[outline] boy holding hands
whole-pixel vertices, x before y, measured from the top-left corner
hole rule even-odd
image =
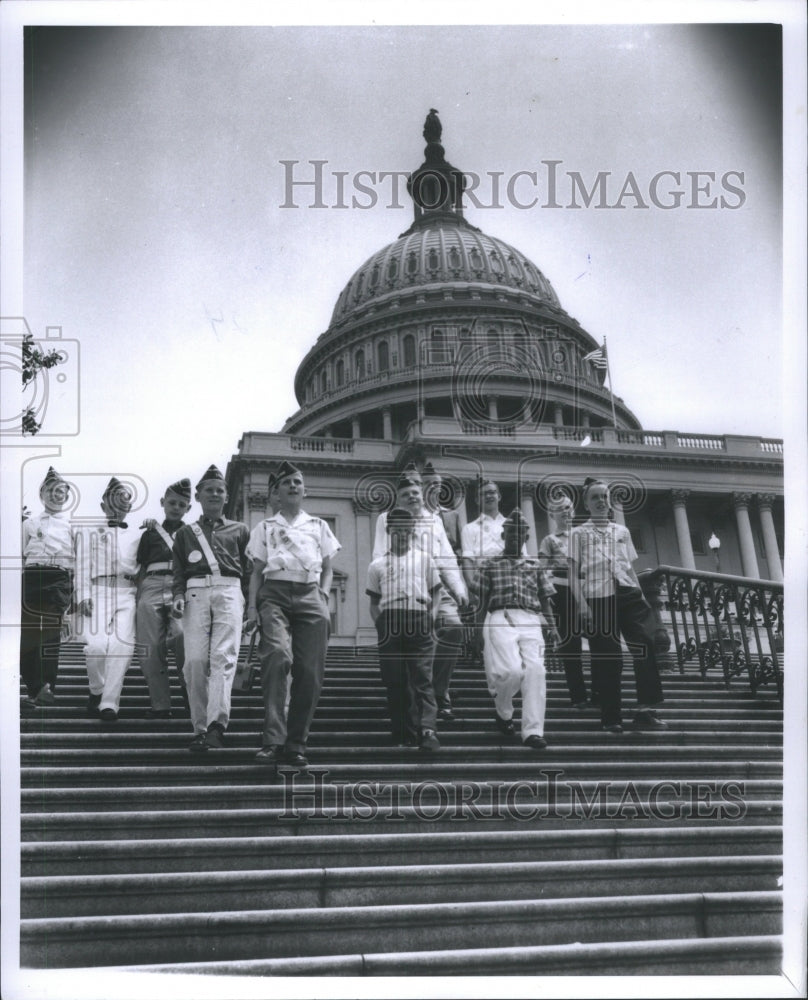
[[[510,736],[514,733],[513,714],[513,698],[521,689],[522,699],[521,737],[524,745],[536,750],[545,750],[544,723],[546,704],[546,680],[541,612],[552,622],[552,606],[549,599],[555,590],[536,560],[520,555],[529,535],[529,529],[521,512],[517,508],[503,524],[504,552],[489,560],[482,568],[480,579],[480,610],[484,617],[484,664],[489,690],[495,701],[497,727],[503,735]],[[558,633],[553,625],[547,635],[554,644],[558,642]]]
[[[387,692],[388,709],[392,727],[392,738],[395,745],[413,745],[419,737],[421,750],[431,752],[441,748],[436,735],[437,705],[432,682],[432,662],[434,651],[433,628],[438,609],[441,584],[439,572],[431,555],[412,546],[415,518],[408,509],[396,508],[387,515],[386,524],[389,546],[387,552],[370,563],[366,593],[370,596],[370,613],[377,628],[380,670]]]

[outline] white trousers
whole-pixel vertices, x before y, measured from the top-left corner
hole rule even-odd
[[[111,709],[118,713],[124,679],[133,657],[135,649],[135,637],[136,593],[134,585],[116,581],[110,584],[93,584],[91,592],[93,612],[89,619],[85,618],[81,621],[82,634],[88,637],[85,648],[85,659],[90,691],[95,695],[102,695],[98,710]]]
[[[220,585],[211,587],[187,588],[183,621],[185,655],[184,672],[194,733],[203,733],[213,722],[227,728],[231,706],[231,692],[236,670],[241,636],[244,600],[240,585]]]
[[[544,641],[540,617],[537,613],[516,609],[492,611],[487,614],[483,628],[484,641],[483,658],[489,691],[494,698],[497,714],[506,721],[513,717],[513,699],[521,688],[522,702],[521,736],[523,740],[532,735],[543,736],[546,707],[546,676],[544,662]]]

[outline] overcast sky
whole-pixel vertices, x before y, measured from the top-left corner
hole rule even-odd
[[[599,341],[608,340],[614,390],[651,430],[783,436],[781,253],[780,45],[778,31],[761,26],[646,25],[576,26],[446,27],[39,27],[29,31],[26,47],[24,313],[37,337],[54,324],[80,345],[80,434],[63,439],[58,465],[65,473],[138,474],[151,486],[153,508],[165,484],[185,474],[195,480],[212,461],[224,468],[244,431],[277,431],[297,408],[292,382],[298,363],[328,325],[337,294],[365,259],[409,227],[413,210],[402,185],[399,208],[391,207],[391,183],[376,184],[376,206],[337,208],[335,172],[344,171],[349,206],[357,171],[413,171],[423,160],[422,122],[430,106],[439,109],[447,158],[457,167],[481,175],[481,202],[491,204],[491,173],[538,172],[538,187],[523,176],[515,192],[523,203],[539,194],[534,208],[467,206],[468,221],[526,253],[552,283],[564,308]],[[311,188],[296,188],[288,209],[283,160],[298,160],[296,178],[311,178],[315,159],[324,160],[323,208],[314,208]],[[605,207],[569,208],[572,172],[590,188],[606,170]],[[545,159],[558,161],[558,208],[548,208]],[[659,182],[658,200],[671,204],[675,188],[684,192],[677,209],[654,206],[648,187],[660,171],[673,171]],[[691,172],[711,172],[717,180],[694,194]],[[629,192],[615,208],[630,174],[645,207]],[[40,476],[32,470],[27,499]]]

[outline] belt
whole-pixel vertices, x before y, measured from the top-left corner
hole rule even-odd
[[[506,612],[507,611],[519,610],[534,614],[540,614],[540,609],[534,608],[526,608],[519,606],[509,605],[511,606],[497,606],[489,607],[488,612],[489,613],[500,611]]]
[[[412,598],[395,599],[386,603],[382,610],[409,610],[412,605],[420,605],[420,607],[412,607],[412,610],[423,611],[428,603],[427,599],[420,597],[414,597]]]
[[[149,570],[144,573],[144,577],[163,576],[161,577],[173,576],[173,570],[167,569],[169,570]]]
[[[107,585],[113,585],[119,582],[125,582],[134,585],[136,581],[136,577],[128,574],[123,574],[119,575],[106,575],[98,576],[93,578],[93,583],[104,583]]]
[[[147,566],[147,574],[154,573],[161,571],[168,571],[173,572],[172,567],[172,563],[168,561],[164,561],[162,562],[155,562]]]
[[[193,577],[186,580],[186,588],[220,587],[233,586],[241,587],[241,579],[238,577],[228,577],[217,575],[210,575],[201,577]]]
[[[55,560],[49,561],[44,561],[40,560],[36,562],[26,563],[24,567],[25,569],[32,568],[56,568],[68,573],[72,572],[74,568],[65,566],[61,563]]]
[[[269,581],[290,582],[308,584],[318,583],[319,576],[311,579],[306,571],[283,570],[285,571],[272,571],[264,574],[264,580]]]

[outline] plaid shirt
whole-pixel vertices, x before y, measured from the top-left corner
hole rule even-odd
[[[519,608],[537,613],[541,611],[541,600],[554,594],[555,590],[546,571],[541,568],[537,559],[526,557],[513,557],[502,555],[489,560],[482,566],[480,582],[480,594],[481,608],[489,612],[502,609]]]

